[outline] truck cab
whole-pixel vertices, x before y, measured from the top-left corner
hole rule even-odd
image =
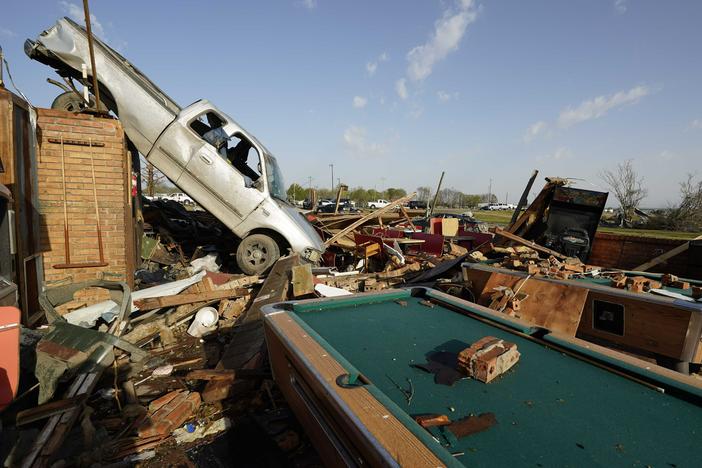
[[[105,104],[121,121],[126,134],[140,153],[185,193],[229,228],[239,240],[236,252],[238,265],[245,274],[260,274],[266,271],[289,249],[300,254],[303,259],[315,263],[319,261],[324,250],[322,239],[303,215],[287,201],[283,177],[276,159],[266,147],[229,116],[206,100],[199,100],[183,109],[123,57],[95,37],[95,56],[98,85]],[[92,83],[87,35],[85,29],[68,18],[62,18],[52,27],[40,34],[36,41],[26,40],[25,51],[29,57],[55,68],[61,76],[73,78],[90,88]],[[84,66],[88,71],[88,80],[81,77]]]

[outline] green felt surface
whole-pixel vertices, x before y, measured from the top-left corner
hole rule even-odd
[[[455,441],[447,450],[451,452],[466,452],[458,461],[470,466],[701,466],[702,408],[647,387],[542,345],[437,305],[433,309],[420,304],[420,298],[404,297],[407,306],[396,303],[394,297],[383,301],[356,303],[351,299],[295,306],[294,313],[303,323],[322,337],[324,346],[330,347],[371,380],[374,386],[409,416],[424,413],[443,413],[455,420],[470,414],[493,412],[499,424],[486,431]],[[452,387],[436,384],[432,375],[410,367],[411,362],[424,362],[425,353],[437,350],[459,352],[473,342],[488,335],[516,343],[522,356],[520,362],[499,380],[486,384],[468,379],[461,380]],[[410,405],[388,377],[408,388],[407,378],[412,380],[416,392]],[[424,431],[417,424],[407,422],[414,432]],[[434,444],[427,444],[435,450],[443,451]]]

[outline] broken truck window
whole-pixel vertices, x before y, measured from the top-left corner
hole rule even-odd
[[[240,134],[234,134],[225,141],[218,149],[218,153],[227,160],[230,164],[247,178],[250,179],[251,183],[259,179],[261,175],[261,160],[258,152],[251,142],[247,138]],[[247,179],[247,186],[249,184]]]

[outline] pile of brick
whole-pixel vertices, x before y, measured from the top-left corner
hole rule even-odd
[[[596,269],[594,266],[584,264],[581,260],[576,257],[567,257],[559,259],[552,255],[547,258],[541,258],[537,251],[527,246],[516,246],[514,247],[492,247],[492,253],[505,255],[501,260],[493,264],[493,266],[507,268],[515,270],[525,271],[532,276],[537,276],[550,277],[560,279],[568,279],[575,275],[586,273]],[[481,261],[488,260],[485,256],[479,252],[475,252],[470,255],[474,260]]]

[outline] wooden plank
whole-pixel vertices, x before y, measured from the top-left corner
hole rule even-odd
[[[366,215],[361,218],[340,231],[331,238],[325,241],[325,246],[329,246],[337,239],[352,231],[367,221],[378,217],[379,216],[412,199],[417,194],[413,192],[414,193],[398,199],[385,206]]]
[[[299,265],[292,268],[292,275],[293,295],[295,298],[314,293],[314,284],[311,264],[305,264],[303,265]]]
[[[636,267],[632,270],[639,271],[646,271],[656,265],[665,261],[682,253],[688,249],[690,245],[690,241],[685,243],[668,251],[652,259],[647,262]],[[692,240],[701,240],[702,236],[698,236]]]
[[[194,314],[201,308],[215,301],[201,301],[195,303],[178,306],[176,310],[163,317],[153,321],[135,326],[133,330],[122,337],[127,341],[134,344],[141,345],[158,336],[162,328],[170,326]],[[187,293],[200,293],[214,290],[214,287],[210,279],[206,277],[202,281],[191,286],[184,291]]]
[[[521,196],[517,206],[510,221],[510,223],[507,227],[507,231],[513,232],[512,229],[522,210],[526,204],[528,197],[534,182],[538,174],[539,170],[534,170]]]
[[[529,247],[539,252],[544,253],[548,255],[552,255],[557,258],[563,260],[567,258],[567,257],[559,252],[549,249],[538,244],[532,241],[528,240],[497,227],[493,230],[496,236],[500,236],[522,245]]]
[[[215,368],[217,370],[250,368],[256,368],[262,363],[262,359],[258,359],[262,354],[265,348],[261,308],[266,305],[286,300],[290,282],[291,270],[300,263],[299,254],[294,254],[287,257],[280,258],[273,266],[252,305],[240,320],[242,324],[234,329],[234,334],[229,344]],[[208,403],[222,400],[228,397],[233,390],[232,382],[224,381],[210,381],[201,394],[204,401]]]
[[[238,288],[231,289],[217,290],[198,293],[182,294],[153,298],[149,298],[138,301],[135,301],[135,305],[142,311],[167,307],[171,307],[205,301],[208,302],[235,297],[242,297],[249,294],[248,289]]]
[[[236,376],[236,371],[229,369],[199,369],[188,372],[185,377],[186,380],[218,380],[233,381]]]

